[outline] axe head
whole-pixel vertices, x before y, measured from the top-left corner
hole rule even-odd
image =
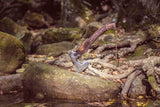
[[[72,61],[72,62],[74,65],[77,72],[81,72],[87,68],[90,63],[84,60],[85,61],[80,61],[77,59],[81,56],[80,55],[76,55],[76,52],[72,51],[71,51],[69,55]]]

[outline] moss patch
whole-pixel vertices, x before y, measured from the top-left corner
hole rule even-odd
[[[66,41],[62,42],[50,44],[43,45],[39,47],[36,53],[36,54],[49,55],[47,54],[54,56],[56,56],[66,52],[74,47],[72,43],[68,42],[64,42]]]
[[[51,43],[63,41],[71,41],[75,39],[80,39],[80,38],[82,34],[82,33],[81,29],[77,28],[63,28],[55,29],[57,28],[53,28],[49,29],[46,31],[45,32],[42,36],[42,39],[43,43]]]
[[[6,17],[0,20],[0,30],[2,31],[10,34],[16,36],[19,32],[26,31],[26,28],[19,25],[14,22],[14,21],[7,17]]]
[[[16,68],[17,68],[23,63],[25,56],[24,51],[24,47],[22,43],[23,42],[21,42],[15,37],[5,33],[1,32],[0,33],[0,66],[1,64],[0,69],[1,72],[6,72],[11,73],[9,72],[14,72]]]
[[[33,12],[33,13],[29,11],[27,12],[26,13],[24,17],[24,21],[31,27],[41,28],[41,27],[45,26],[44,21],[43,22],[44,18],[43,15],[38,13]]]

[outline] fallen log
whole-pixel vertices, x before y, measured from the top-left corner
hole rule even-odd
[[[11,74],[13,75],[1,76],[0,77],[0,94],[12,93],[13,92],[22,90],[22,86],[23,88],[22,83],[22,78],[23,80],[22,74]]]
[[[117,95],[120,91],[120,84],[110,80],[105,80],[94,76],[90,76],[75,72],[71,72],[71,71],[60,68],[56,66],[53,66],[41,63],[31,63],[26,69],[24,73],[24,78],[23,82],[24,86],[24,91],[25,97],[30,97],[37,98],[38,95],[42,96],[44,96],[40,98],[47,98],[51,99],[54,98],[71,100],[86,101],[101,101],[106,100],[110,98],[115,98],[119,97]]]

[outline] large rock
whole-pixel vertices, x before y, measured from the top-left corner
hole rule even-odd
[[[39,46],[37,51],[36,54],[46,55],[50,54],[48,55],[56,56],[68,51],[69,50],[70,50],[75,46],[70,42],[63,41],[63,42],[48,44],[47,44]]]
[[[120,84],[109,80],[105,80],[97,77],[91,76],[86,75],[75,72],[73,72],[60,68],[56,66],[47,65],[47,64],[33,62],[29,64],[24,73],[24,77],[23,81],[24,87],[25,97],[33,97],[42,99],[43,98],[49,98],[68,99],[72,100],[89,101],[99,101],[106,100],[110,98],[117,98],[120,91]]]
[[[147,94],[146,89],[148,88],[143,84],[142,80],[146,77],[145,76],[141,74],[142,75],[137,76],[133,82],[129,91],[129,96],[133,98],[136,98],[141,95],[146,96]]]
[[[1,31],[5,32],[14,36],[20,40],[21,40],[25,48],[25,52],[28,53],[30,53],[31,49],[32,39],[31,41],[32,33],[28,31],[26,27],[22,26],[21,26],[16,23],[11,19],[7,17],[6,17],[0,20],[0,31]]]
[[[27,11],[23,19],[25,23],[28,23],[26,24],[30,26],[28,27],[38,28],[47,27],[51,26],[50,25],[53,21],[53,20],[48,14],[44,13],[43,15],[38,13],[34,12]]]
[[[53,43],[63,41],[71,41],[75,39],[79,39],[81,37],[82,33],[81,29],[77,28],[49,28],[51,29],[47,29],[43,35],[42,33],[42,42],[46,44],[51,43]]]
[[[23,44],[25,49],[25,53],[27,54],[31,53],[31,47],[33,42],[32,37],[32,33],[30,32],[26,32],[20,37],[22,38],[17,38],[21,41],[22,41]]]
[[[0,20],[0,31],[2,31],[12,35],[17,36],[21,34],[19,33],[25,32],[27,29],[26,28],[21,26],[17,24],[11,19],[7,17],[4,17],[4,18]]]
[[[15,37],[5,33],[1,32],[0,33],[0,72],[11,73],[15,71],[16,69],[16,68],[20,67],[24,60],[25,59],[24,48],[23,44]]]

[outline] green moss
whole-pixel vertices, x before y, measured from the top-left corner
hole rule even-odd
[[[102,45],[112,43],[110,42],[105,41],[103,40],[96,40],[94,44],[97,45]]]
[[[135,52],[134,55],[137,56],[143,56],[145,51],[149,48],[145,45],[141,45],[143,46],[138,47]]]
[[[159,85],[158,85],[154,75],[153,74],[148,77],[148,81],[153,89],[157,91],[158,93],[160,90],[160,89]]]
[[[24,34],[25,34],[26,30],[27,31],[26,27],[21,26],[16,23],[11,19],[7,17],[6,17],[1,20],[0,21],[0,30],[9,34],[13,35],[17,37],[17,35]]]
[[[43,16],[37,13],[31,13],[31,15],[29,15],[26,17],[28,20],[33,19],[34,20],[41,21],[43,17]]]
[[[151,36],[153,38],[157,38],[158,37],[159,39],[160,31],[160,26],[153,25],[152,28],[151,27],[148,31],[150,37]]]
[[[48,55],[56,56],[66,52],[67,51],[73,48],[74,47],[72,43],[63,41],[63,42],[56,43],[43,45],[39,47],[36,53],[39,54],[46,55],[50,54]]]
[[[20,66],[24,61],[25,56],[24,52],[24,50],[25,52],[24,47],[21,41],[20,41],[15,37],[6,33],[0,32],[0,66],[1,64],[0,69],[0,71],[6,72],[10,73],[8,72],[14,72],[16,68]]]
[[[22,50],[22,53],[25,52],[24,47],[21,41],[20,41],[15,37],[5,33],[1,32],[0,33],[0,41],[1,39],[0,44],[0,49],[2,56],[3,54],[6,60],[7,61],[11,59],[9,58],[11,57],[13,56],[12,55],[16,57],[16,56],[23,59],[24,58],[24,54],[18,54],[14,53],[15,49],[17,53],[21,53]],[[8,57],[9,54],[12,56],[9,57]],[[6,58],[5,56],[6,56],[8,56]],[[8,54],[8,55],[5,55],[7,54]],[[20,56],[17,56],[18,55]]]
[[[148,48],[148,46],[147,45],[144,45],[140,46],[136,49],[134,53],[125,57],[126,58],[130,60],[141,59],[141,58],[145,58],[148,57],[144,55],[144,53]]]
[[[104,33],[105,34],[110,34],[110,33],[115,35],[115,30],[109,30]]]
[[[40,27],[44,26],[43,17],[44,16],[38,13],[27,11],[24,17],[24,20],[29,26],[34,27]]]
[[[157,31],[159,31],[160,30],[160,26],[156,26],[155,29]]]
[[[42,34],[43,42],[46,43],[51,43],[63,41],[70,41],[76,39],[80,39],[82,34],[82,33],[81,29],[77,28],[61,28],[57,29],[53,28],[55,29],[49,29],[46,31],[45,32],[43,36]]]
[[[4,32],[6,32],[10,34],[15,35],[19,30],[19,26],[12,20],[6,17],[1,20],[0,21],[0,30]]]
[[[150,75],[152,76],[149,76],[148,81],[150,83],[155,83],[156,81],[154,75]]]
[[[157,35],[158,37],[160,33],[160,26],[156,26],[155,29],[155,31]]]
[[[3,32],[0,32],[0,38],[1,42],[0,40],[0,46],[4,47],[7,46],[13,46],[9,44],[15,44],[13,45],[17,46],[17,48],[21,48],[24,49],[24,47],[22,43],[23,42],[21,42],[15,37]],[[16,48],[16,47],[15,46],[15,48]]]

